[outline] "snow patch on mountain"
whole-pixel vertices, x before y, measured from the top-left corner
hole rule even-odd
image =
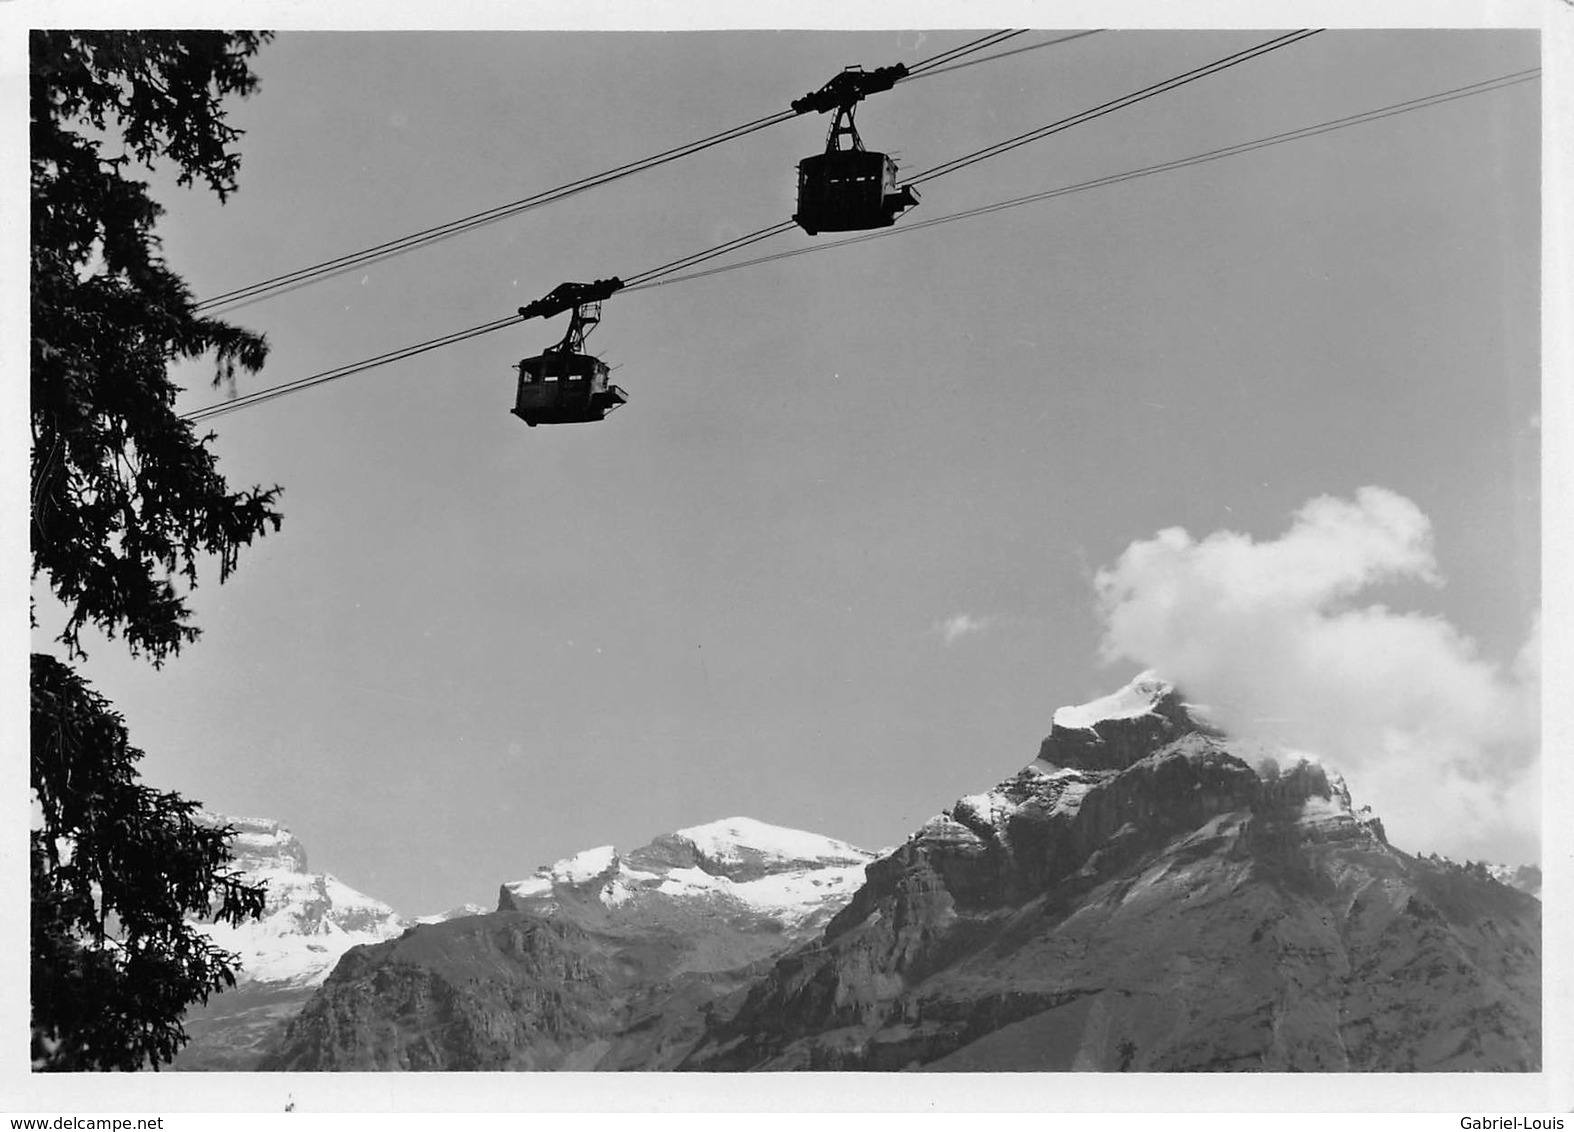
[[[789,920],[802,919],[829,898],[851,895],[864,880],[864,867],[860,865],[815,869],[797,869],[762,877],[751,881],[737,882],[723,876],[715,876],[697,868],[673,870],[654,887],[665,895],[682,898],[701,894],[719,896],[736,901],[758,912]]]
[[[265,914],[263,920],[235,926],[224,924],[203,924],[202,928],[215,944],[241,956],[237,984],[253,982],[292,986],[311,986],[323,982],[345,952],[356,946],[374,944],[398,936],[405,926],[394,917],[385,922],[384,930],[348,932],[327,920],[310,934],[297,933],[287,921],[282,927],[277,918]]]
[[[471,902],[467,902],[443,912],[419,916],[414,919],[414,924],[434,924],[471,916],[489,914],[493,909],[489,906]]]
[[[1540,867],[1535,865],[1510,865],[1487,863],[1485,869],[1488,875],[1500,883],[1540,899],[1542,882],[1542,873]]]
[[[237,829],[231,844],[231,852],[238,868],[286,868],[299,873],[307,873],[307,861],[304,848],[291,832],[277,822],[259,818],[227,817],[203,811],[201,816],[209,825],[229,824]]]
[[[1109,772],[1087,771],[1075,768],[1052,767],[1036,760],[1010,779],[991,790],[963,797],[941,813],[929,819],[913,835],[916,840],[984,843],[994,841],[1004,844],[1009,840],[1010,821],[1026,806],[1032,806],[1041,820],[1056,814],[1074,817],[1093,788],[1109,777]]]
[[[1048,812],[1076,813],[1088,793],[1102,778],[1098,774],[1073,768],[1058,767],[1046,770],[1041,764],[1036,762],[1024,770],[1040,784],[1036,795],[1042,800],[1047,800]]]
[[[612,867],[616,858],[616,849],[609,844],[580,852],[555,864],[552,873],[553,880],[567,884],[581,884],[594,879]]]
[[[757,860],[780,863],[802,862],[843,863],[858,863],[868,860],[869,853],[845,842],[813,833],[776,826],[747,817],[734,817],[676,831],[675,837],[690,844],[706,859],[717,862],[739,862]]]
[[[1082,704],[1060,707],[1053,713],[1052,726],[1071,729],[1091,729],[1103,720],[1135,718],[1153,713],[1158,702],[1166,695],[1174,691],[1173,685],[1163,679],[1152,669],[1141,673],[1128,684],[1115,692]]]

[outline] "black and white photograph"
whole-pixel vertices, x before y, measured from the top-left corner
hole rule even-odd
[[[1559,1121],[1574,1107],[1568,868],[1567,602],[1552,585],[1569,528],[1568,209],[1556,187],[1569,159],[1571,3],[1183,6],[621,8],[35,4],[5,5],[6,333],[7,750],[5,1115],[20,1117],[255,1114],[584,1111],[1431,1112]]]

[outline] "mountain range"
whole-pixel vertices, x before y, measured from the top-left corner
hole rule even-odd
[[[410,922],[328,876],[307,873],[303,851],[276,823],[244,822],[239,849],[270,886],[269,914],[225,943],[250,960],[246,980],[187,1022],[193,1039],[176,1067],[312,1070],[621,1070],[1532,1071],[1540,1066],[1540,917],[1539,872],[1412,856],[1389,844],[1380,819],[1354,804],[1341,777],[1309,756],[1230,736],[1167,682],[1148,672],[1111,696],[1058,711],[1036,757],[1016,773],[941,810],[895,848],[880,852],[739,817],[673,832],[631,851],[591,848],[500,887],[496,908]]]

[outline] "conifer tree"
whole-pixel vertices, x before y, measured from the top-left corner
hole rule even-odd
[[[200,562],[216,558],[221,583],[235,569],[240,548],[279,524],[278,487],[232,492],[219,472],[208,442],[178,416],[169,368],[175,360],[214,356],[216,385],[260,368],[267,353],[264,338],[197,312],[190,290],[162,259],[154,228],[162,210],[133,172],[163,160],[174,164],[181,185],[204,184],[223,200],[236,188],[238,131],[226,123],[223,99],[256,89],[248,60],[269,37],[266,33],[207,31],[137,32],[33,31],[30,41],[31,321],[31,544],[33,577],[44,578],[67,612],[59,637],[66,660],[35,653],[31,668],[31,774],[36,806],[30,846],[33,1058],[44,1069],[132,1069],[169,1062],[186,1039],[180,1021],[188,1005],[233,982],[236,960],[186,924],[188,913],[238,923],[263,909],[264,892],[228,869],[230,829],[212,829],[197,820],[197,803],[141,785],[123,718],[66,663],[86,658],[82,635],[89,626],[159,666],[198,636],[186,601]]]

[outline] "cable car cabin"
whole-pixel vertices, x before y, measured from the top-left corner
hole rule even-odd
[[[891,226],[901,212],[917,203],[916,195],[910,187],[898,188],[896,181],[897,165],[887,154],[860,149],[832,150],[803,159],[799,164],[798,208],[793,220],[808,233],[851,231]]]
[[[570,351],[550,351],[520,361],[516,403],[512,412],[530,425],[601,421],[611,411],[627,401],[626,392],[609,382],[609,366],[594,356]]]

